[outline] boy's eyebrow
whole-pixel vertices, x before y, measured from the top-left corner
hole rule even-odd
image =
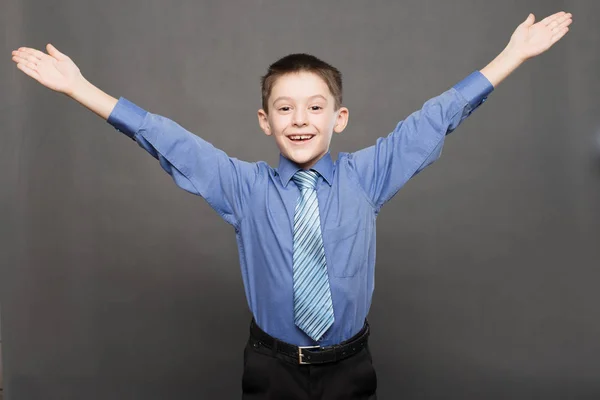
[[[293,100],[291,97],[285,96],[281,96],[273,100],[273,104],[275,104],[277,101],[284,100],[292,101]],[[326,97],[320,94],[318,94],[316,95],[311,96],[307,99],[322,98],[326,103],[327,101]]]

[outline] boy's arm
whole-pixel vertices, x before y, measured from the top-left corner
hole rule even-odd
[[[514,32],[508,45],[495,59],[479,72],[475,72],[442,94],[426,102],[422,109],[412,114],[397,125],[394,131],[384,138],[379,138],[375,145],[350,154],[348,158],[348,167],[354,170],[360,184],[376,210],[393,197],[402,186],[412,177],[439,158],[446,135],[454,130],[478,107],[483,103],[496,86],[500,83],[526,60],[545,51],[565,35],[572,21],[571,14],[562,12],[553,15],[533,25],[534,15],[529,16]]]
[[[232,157],[203,139],[190,132],[175,122],[165,117],[148,112],[124,98],[120,98],[108,118],[108,122],[114,127],[136,141],[143,148],[160,162],[162,168],[171,175],[178,186],[189,192],[203,197],[209,204],[226,221],[236,227],[243,216],[243,206],[257,180],[259,164],[242,161]]]
[[[347,167],[353,170],[359,184],[377,211],[396,194],[399,189],[412,177],[440,157],[446,135],[456,129],[460,124],[465,119],[486,100],[494,87],[480,71],[476,71],[440,95],[427,101],[420,110],[413,113],[404,120],[399,122],[393,131],[388,136],[378,138],[374,145],[349,154],[347,158]]]
[[[19,69],[45,86],[53,90],[67,95],[86,107],[134,140],[143,148],[160,162],[161,167],[170,174],[177,185],[190,193],[202,196],[226,221],[235,226],[242,217],[242,208],[243,198],[247,198],[257,176],[257,164],[244,162],[228,156],[222,151],[167,118],[149,113],[123,98],[118,100],[102,91],[87,81],[81,74],[79,69],[71,59],[49,44],[47,48],[48,54],[29,48],[21,48],[13,52],[13,59]]]

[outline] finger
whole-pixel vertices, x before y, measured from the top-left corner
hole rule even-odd
[[[47,50],[50,55],[58,60],[63,60],[69,57],[62,53],[56,48],[52,44],[48,43],[46,47]]]
[[[556,19],[552,21],[547,25],[548,28],[553,29],[557,27],[559,23],[557,19]]]
[[[569,30],[570,29],[566,27],[562,29],[560,29],[562,30],[555,34],[551,37],[551,44],[553,44],[557,42],[563,37],[566,35]]]
[[[545,18],[540,22],[547,26],[551,23],[551,22],[560,17],[564,15],[566,13],[563,11],[556,13]]]
[[[572,19],[572,15],[568,14],[567,15],[569,16],[563,17],[560,21],[559,26],[561,27],[565,27],[570,25],[573,21]]]
[[[572,14],[570,13],[565,13],[563,16],[558,18],[559,22],[560,23],[561,23],[569,19],[572,19]]]
[[[34,61],[32,61],[27,58],[20,57],[16,56],[13,56],[13,60],[19,64],[20,64],[24,65],[33,70],[37,70],[37,63]]]
[[[530,13],[526,19],[521,25],[524,26],[528,27],[533,25],[535,22],[535,15],[531,13]]]
[[[23,51],[15,53],[17,54],[15,55],[23,60],[35,63],[36,64],[41,61],[40,59],[33,55],[26,52],[21,52]]]
[[[556,18],[547,25],[552,28],[558,26],[559,26],[568,21],[571,20],[572,14],[568,13],[565,13],[565,14],[561,16]]]
[[[41,60],[42,59],[47,56],[46,54],[38,50],[32,48],[22,47],[18,50],[27,53],[36,57]]]
[[[25,58],[21,57],[18,55],[13,55],[12,58],[13,61],[17,63],[25,63],[28,61]]]
[[[553,28],[552,31],[554,33],[559,31],[571,25],[572,21],[573,20],[569,19],[565,21]]]
[[[18,66],[17,67],[27,75],[39,81],[40,79],[38,72],[30,68],[22,63],[20,63],[16,65]]]

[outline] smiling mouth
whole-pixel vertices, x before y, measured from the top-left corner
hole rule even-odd
[[[286,137],[293,142],[298,143],[304,143],[309,141],[316,135],[290,135]]]

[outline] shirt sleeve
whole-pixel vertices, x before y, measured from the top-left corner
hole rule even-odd
[[[348,155],[349,166],[354,170],[359,183],[377,211],[386,202],[390,200],[408,180],[440,157],[445,136],[454,130],[477,108],[486,100],[488,95],[493,91],[493,87],[487,78],[477,70],[460,82],[442,94],[425,102],[421,110],[415,112],[397,124],[396,128],[386,137],[378,138],[376,144]]]
[[[226,153],[169,119],[146,111],[124,98],[120,98],[107,120],[114,128],[128,136],[159,161],[160,165],[173,179],[176,185],[193,194],[203,197],[221,216],[227,222],[235,226],[242,217],[244,199],[248,196],[257,176],[257,164],[242,161],[229,157]]]

